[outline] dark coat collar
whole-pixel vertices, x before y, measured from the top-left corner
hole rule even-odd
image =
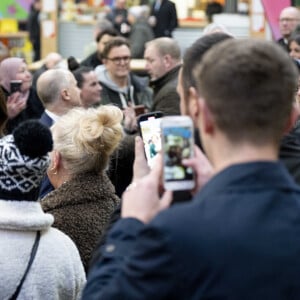
[[[155,80],[151,81],[150,80],[150,85],[154,90],[158,90],[159,89],[170,81],[174,80],[172,79],[177,79],[179,71],[179,70],[181,67],[181,65],[178,65],[161,77]]]
[[[300,191],[300,187],[295,182],[284,166],[281,162],[263,161],[253,162],[237,164],[230,166],[217,174],[205,185],[199,193],[199,199],[209,198],[219,194],[220,193],[230,192],[231,188],[235,190],[249,188],[253,189],[253,187],[270,187],[270,189],[283,188],[290,189],[292,188]]]

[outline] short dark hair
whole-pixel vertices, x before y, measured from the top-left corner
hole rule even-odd
[[[295,41],[300,47],[300,34],[292,34],[292,35],[288,40],[288,47],[290,47],[291,43],[291,42]],[[294,62],[297,68],[299,73],[300,73],[300,60],[295,58],[294,57]]]
[[[96,37],[96,41],[97,43],[101,40],[104,35],[107,35],[117,37],[119,35],[117,31],[113,28],[108,28],[106,29],[105,29],[99,32]]]
[[[130,45],[128,40],[122,37],[116,37],[108,41],[103,50],[102,56],[103,58],[107,58],[110,52],[113,48],[118,47],[125,45],[126,46],[130,49]]]
[[[291,42],[294,41],[299,45],[300,45],[300,34],[296,34],[296,35],[295,34],[291,35],[291,36],[288,40],[288,46],[290,46]]]
[[[285,51],[279,46],[272,42],[251,39],[245,40],[230,39],[215,46],[205,54],[201,63],[196,67],[195,72],[198,92],[207,104],[220,131],[222,131],[231,142],[236,143],[246,141],[258,145],[264,145],[271,142],[278,146],[284,132],[291,111],[298,79],[298,73],[294,63]]]
[[[196,87],[196,82],[194,76],[193,71],[195,67],[201,60],[203,56],[206,52],[208,50],[218,43],[233,37],[225,33],[221,33],[216,33],[205,35],[195,41],[186,51],[183,58],[182,71],[182,79],[183,77],[182,84],[184,93],[187,100],[188,90],[191,87]]]
[[[81,90],[84,80],[83,74],[86,74],[94,70],[92,67],[82,66],[80,67],[74,71],[73,70],[73,74],[77,82],[77,85]]]
[[[71,56],[67,58],[67,62],[68,68],[71,72],[73,72],[80,67],[80,65],[76,59],[74,58],[76,57]]]

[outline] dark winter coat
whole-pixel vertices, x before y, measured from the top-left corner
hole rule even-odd
[[[290,173],[294,178],[297,183],[300,184],[300,121],[298,121],[292,131],[285,135],[282,140],[281,142],[279,156],[280,154],[280,159],[285,165]]]
[[[180,115],[180,99],[179,95],[176,90],[178,79],[178,75],[180,66],[178,66],[173,69],[160,78],[156,80],[150,82],[151,87],[152,87],[154,92],[153,99],[153,103],[151,111],[162,111],[166,115]]]
[[[120,202],[119,198],[115,194],[114,187],[106,175],[102,174],[98,175],[95,173],[86,173],[77,176],[65,183],[57,189],[48,194],[41,202],[43,210],[53,215],[55,219],[53,226],[59,229],[69,236],[73,240],[77,247],[86,270],[94,248],[113,212]]]
[[[36,10],[32,7],[29,13],[27,23],[27,27],[29,34],[29,38],[33,46],[34,52],[34,56],[33,60],[35,61],[39,60],[41,55],[40,51],[41,41],[40,37],[41,33],[39,17],[40,11]]]
[[[153,2],[151,14],[153,16],[155,16],[156,20],[156,24],[153,28],[154,34],[156,38],[159,37],[172,37],[172,33],[177,26],[178,28],[178,24],[176,8],[175,4],[171,1],[167,0],[162,0],[159,10],[155,10],[155,1]]]

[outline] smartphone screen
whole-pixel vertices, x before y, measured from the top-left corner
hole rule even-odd
[[[163,150],[164,156],[164,185],[166,189],[175,190],[179,190],[192,189],[194,186],[194,178],[193,171],[191,168],[183,166],[182,159],[189,158],[193,155],[193,128],[191,120],[186,117],[172,117],[162,121],[162,127]]]
[[[161,129],[160,125],[162,114],[163,113],[158,112],[152,113],[141,115],[138,121],[139,128],[144,144],[144,148],[147,161],[150,168],[154,167],[153,166],[153,161],[155,157],[161,150]]]

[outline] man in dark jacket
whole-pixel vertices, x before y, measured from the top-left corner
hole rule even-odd
[[[161,37],[153,40],[147,43],[144,55],[146,62],[146,69],[151,79],[150,84],[154,91],[153,102],[151,109],[151,111],[162,111],[166,115],[180,115],[180,101],[179,96],[176,90],[178,79],[178,74],[181,64],[181,55],[180,48],[177,42],[173,38]]]
[[[217,45],[208,52],[196,69],[197,99],[191,106],[190,115],[198,120],[204,147],[214,168],[213,173],[204,169],[205,157],[197,150],[195,158],[184,163],[194,168],[197,175],[197,193],[192,202],[174,206],[158,214],[169,205],[171,197],[170,190],[159,197],[160,175],[162,166],[159,161],[149,174],[143,177],[135,173],[135,180],[123,195],[122,218],[111,230],[103,249],[103,259],[91,270],[82,299],[157,299],[296,299],[300,298],[300,263],[299,259],[300,247],[299,233],[300,229],[300,190],[282,164],[278,162],[278,146],[284,130],[295,122],[295,116],[292,105],[296,83],[297,72],[290,59],[278,46],[266,41],[230,39]],[[137,139],[136,149],[141,148],[141,140]],[[266,114],[265,107],[273,107]],[[258,75],[262,82],[257,84]],[[251,60],[251,64],[244,63]]]
[[[41,36],[40,29],[40,22],[39,18],[42,2],[41,0],[34,0],[31,6],[28,18],[28,29],[30,42],[32,43],[34,54],[33,61],[37,61],[41,59],[41,51],[40,34]]]
[[[150,23],[153,27],[154,34],[156,38],[161,37],[172,37],[172,33],[178,25],[176,7],[174,3],[168,0],[158,0],[154,1],[152,6],[151,15],[149,19]]]

